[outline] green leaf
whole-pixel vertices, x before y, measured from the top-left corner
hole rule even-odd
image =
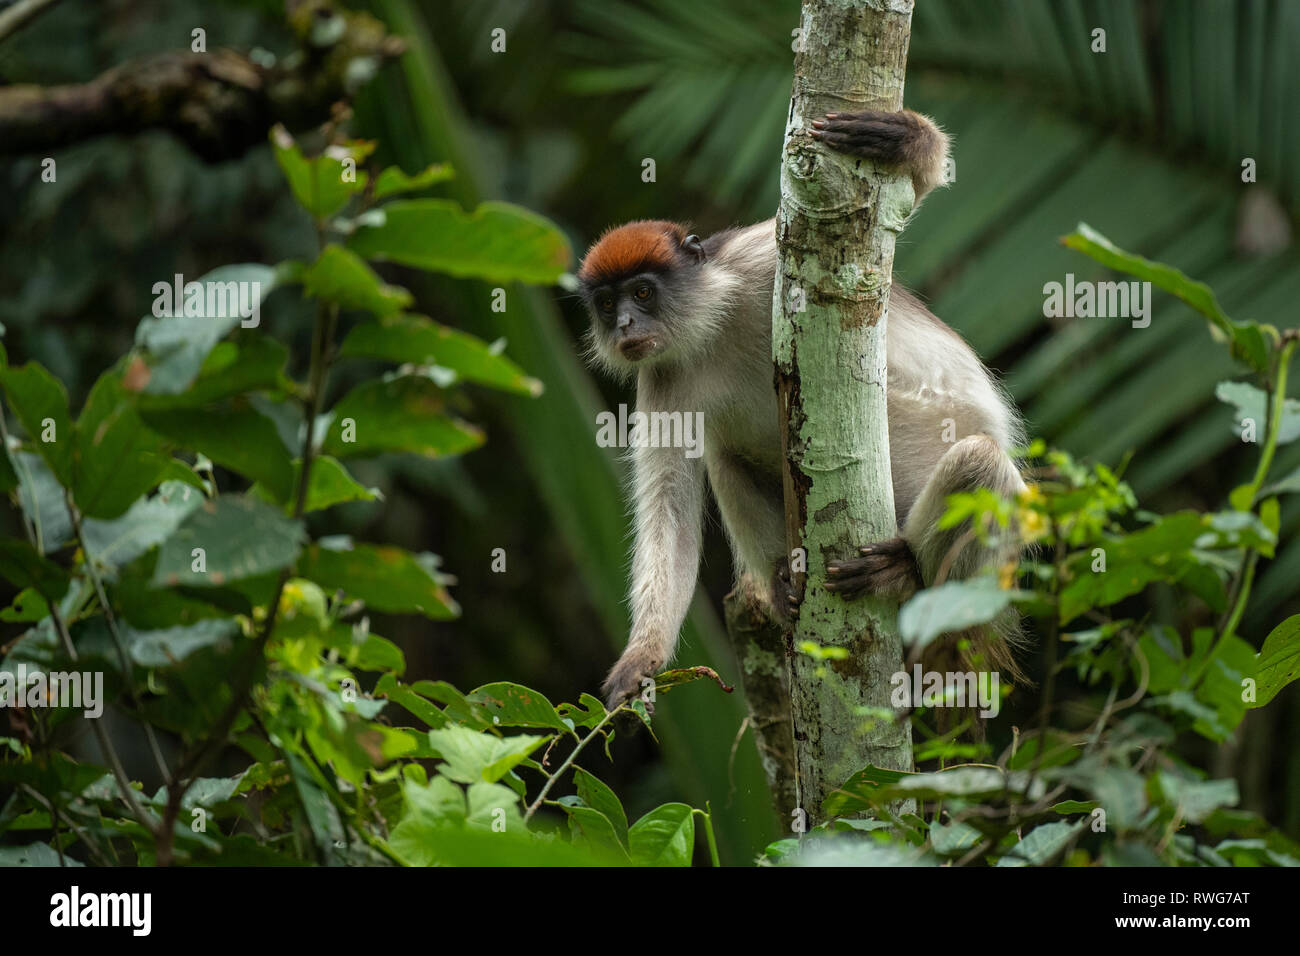
[[[123,566],[162,542],[206,499],[189,485],[170,480],[161,485],[156,495],[136,502],[121,517],[111,521],[85,520],[82,527],[87,555],[102,571]]]
[[[281,502],[289,501],[294,489],[294,476],[290,455],[272,421],[245,404],[221,408],[144,410],[141,415],[149,426],[184,448],[201,452],[215,463],[261,483]]]
[[[1030,596],[1025,592],[1000,588],[995,580],[987,578],[979,578],[966,581],[948,581],[941,585],[918,592],[899,612],[899,629],[904,642],[919,647],[925,646],[942,634],[990,622],[999,616],[1014,599]]]
[[[447,620],[459,616],[459,607],[435,575],[410,552],[391,546],[354,544],[347,550],[335,550],[316,543],[304,553],[297,566],[298,574],[315,582],[328,590],[342,590],[377,610],[395,613],[419,613],[435,620]]]
[[[978,830],[965,823],[956,823],[949,825],[934,823],[930,829],[930,837],[934,851],[943,856],[963,855],[978,844],[982,838]]]
[[[374,224],[363,226],[348,240],[348,247],[365,258],[388,261],[463,278],[479,278],[500,282],[519,281],[553,285],[571,261],[571,251],[567,239],[550,221],[521,207],[501,202],[484,202],[472,213],[467,213],[455,202],[442,199],[416,199],[393,202],[370,214]]]
[[[386,167],[376,178],[372,194],[375,200],[398,194],[424,189],[428,187],[454,178],[454,172],[450,164],[442,163],[429,165],[422,171],[413,176],[408,176],[399,166]]]
[[[539,747],[553,738],[549,736],[523,735],[501,738],[488,733],[475,731],[456,725],[450,725],[444,728],[428,731],[429,740],[438,751],[444,762],[438,766],[438,771],[451,780],[461,783],[496,782],[529,757]]]
[[[1162,795],[1166,803],[1172,807],[1176,807],[1181,819],[1187,823],[1199,824],[1217,808],[1236,806],[1240,799],[1235,779],[1228,779],[1205,781],[1184,779],[1162,770],[1153,777],[1153,785]]]
[[[14,599],[10,606],[0,611],[0,621],[16,623],[25,623],[38,621],[45,617],[49,614],[49,606],[47,602],[35,588],[28,587],[22,590]]]
[[[228,398],[259,390],[284,391],[290,384],[284,373],[288,350],[278,342],[265,336],[256,336],[235,341],[224,341],[216,344],[204,360],[197,377],[189,388],[176,394],[157,394],[141,393],[136,398],[137,407],[142,409],[197,408]]]
[[[611,822],[605,815],[594,809],[577,802],[577,797],[566,797],[559,801],[562,809],[568,817],[574,844],[605,851],[613,855],[621,854],[626,858],[626,850]]]
[[[593,775],[580,767],[574,767],[574,780],[578,796],[585,805],[598,812],[608,819],[621,844],[626,846],[628,838],[628,821],[623,807],[613,790]]]
[[[694,817],[692,807],[682,803],[669,803],[660,806],[644,815],[629,828],[628,839],[631,860],[637,866],[662,866],[685,867],[691,864],[694,847]]]
[[[77,422],[73,490],[76,504],[86,516],[111,520],[121,516],[135,501],[159,483],[170,462],[159,437],[147,428],[132,405],[118,369],[112,369],[102,375],[93,387]]]
[[[204,295],[187,298],[181,315],[143,317],[137,328],[136,345],[142,351],[138,361],[127,368],[125,382],[128,389],[149,394],[177,395],[186,392],[194,382],[216,344],[238,325],[252,326],[260,317],[260,306],[277,284],[277,274],[272,268],[258,264],[242,264],[221,267],[186,285],[185,289],[201,290]],[[247,312],[259,310],[257,318],[252,315],[240,315],[239,291],[246,289],[250,294]],[[167,283],[155,284],[156,308],[161,309],[174,294],[159,293]]]
[[[403,288],[385,284],[363,259],[349,250],[337,245],[327,245],[317,260],[301,276],[306,295],[333,303],[346,310],[361,310],[385,317],[408,307],[413,301],[411,293]]]
[[[27,541],[13,538],[0,538],[0,576],[20,589],[31,588],[43,596],[49,604],[56,602],[66,593],[70,579],[65,571],[39,554]]]
[[[584,727],[588,729],[593,729],[607,716],[607,712],[602,701],[590,694],[584,692],[580,696],[578,704],[565,702],[558,705],[555,710],[564,720],[573,722],[574,727]]]
[[[236,621],[229,618],[204,619],[192,625],[152,630],[138,630],[128,624],[122,625],[124,641],[131,659],[139,666],[152,669],[168,667],[180,662],[196,651],[210,647],[222,652],[228,650],[239,631]]]
[[[825,800],[823,808],[828,817],[840,817],[872,808],[880,803],[874,796],[880,786],[896,783],[909,774],[904,772],[873,767],[869,767],[854,774],[838,788],[830,793]]]
[[[1270,396],[1262,390],[1246,382],[1225,381],[1218,384],[1215,389],[1215,395],[1221,401],[1234,407],[1235,420],[1240,434],[1240,427],[1245,420],[1253,421],[1256,442],[1263,443],[1268,422]],[[1282,420],[1279,427],[1278,444],[1285,444],[1300,437],[1300,399],[1286,398],[1283,404]]]
[[[566,734],[572,732],[572,725],[560,717],[551,703],[545,696],[530,688],[510,682],[495,682],[475,689],[467,695],[469,700],[483,708],[492,718],[495,726],[521,726],[554,729]]]
[[[491,345],[474,336],[439,324],[419,315],[397,315],[386,319],[357,326],[345,337],[339,355],[365,357],[449,369],[463,380],[533,397],[542,393],[542,383],[528,375]]]
[[[1073,233],[1060,239],[1064,245],[1082,252],[1109,268],[1135,276],[1173,294],[1207,318],[1216,339],[1230,343],[1232,355],[1262,373],[1269,372],[1269,342],[1263,330],[1268,329],[1276,338],[1276,330],[1250,322],[1235,322],[1224,313],[1213,291],[1203,283],[1192,280],[1176,268],[1124,251],[1082,221]]]
[[[1046,865],[1061,852],[1084,826],[1084,821],[1071,823],[1062,821],[1042,824],[1032,830],[1004,856],[998,861],[997,866],[1013,867]]]
[[[216,587],[233,580],[249,578],[282,568],[292,563],[300,552],[305,533],[301,523],[288,519],[277,509],[257,500],[233,495],[223,495],[214,500],[205,502],[188,516],[160,548],[152,583],[155,587],[177,585]]]
[[[304,509],[305,513],[326,509],[335,505],[355,501],[371,501],[383,498],[378,488],[367,488],[356,481],[342,464],[330,456],[323,455],[313,458],[306,503]],[[292,500],[280,502],[263,486],[258,484],[249,492],[274,503],[282,503],[287,511],[292,511],[294,504]],[[301,470],[301,459],[295,459],[293,463],[293,488],[297,487]]]
[[[460,454],[478,447],[484,442],[483,432],[448,414],[442,390],[428,378],[404,375],[364,383],[347,394],[333,410],[333,419],[324,438],[323,452],[341,458],[371,455],[387,452],[409,452],[432,458]]]
[[[55,849],[44,843],[37,842],[22,846],[12,846],[0,847],[0,867],[83,867],[87,864],[65,854],[61,859]]]
[[[11,407],[26,431],[32,448],[42,458],[63,487],[71,487],[74,437],[66,388],[48,370],[33,361],[23,366],[0,368],[0,380]]]
[[[1300,614],[1288,618],[1276,626],[1265,639],[1258,658],[1257,699],[1250,707],[1262,707],[1271,701],[1281,689],[1300,677]]]
[[[270,133],[274,155],[297,201],[316,219],[325,219],[341,211],[350,198],[364,189],[369,175],[356,166],[363,157],[347,147],[329,147],[325,154],[312,158],[305,157],[297,144],[283,126],[277,124]],[[345,159],[351,159],[351,182],[345,177]]]
[[[73,531],[63,488],[44,460],[34,453],[18,452],[11,455],[19,478],[18,499],[21,509],[33,526],[41,553],[48,553],[58,548],[73,535]]]

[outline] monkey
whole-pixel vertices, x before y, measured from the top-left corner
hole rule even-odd
[[[579,295],[591,316],[585,347],[591,363],[624,382],[635,379],[637,412],[703,411],[705,423],[702,458],[640,441],[631,451],[634,528],[629,602],[632,622],[627,647],[602,685],[610,710],[639,693],[674,656],[681,626],[693,595],[700,561],[706,478],[717,504],[740,583],[765,596],[775,613],[786,613],[789,580],[782,475],[783,459],[771,351],[772,298],[778,257],[774,219],[701,238],[679,223],[647,219],[609,229],[590,247],[578,270]],[[863,544],[856,556],[827,564],[827,588],[849,598],[870,592],[903,600],[942,577],[963,579],[1018,555],[1005,544],[983,543],[962,528],[939,529],[948,494],[985,488],[1012,498],[1026,487],[1008,451],[1024,442],[1021,420],[1003,391],[968,343],[897,283],[890,294],[886,332],[888,426],[897,536]],[[826,146],[910,175],[917,204],[941,182],[950,144],[945,133],[928,117],[906,110],[833,113],[813,122],[810,135]],[[987,642],[987,660],[1018,675],[1011,649],[1015,629],[1004,628],[1001,636]]]

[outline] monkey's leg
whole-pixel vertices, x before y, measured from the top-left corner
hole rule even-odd
[[[948,138],[929,118],[908,110],[893,112],[872,110],[860,112],[827,113],[825,119],[813,121],[812,137],[839,151],[885,164],[905,168],[912,178],[917,203],[928,192],[943,181],[944,165],[948,152]]]

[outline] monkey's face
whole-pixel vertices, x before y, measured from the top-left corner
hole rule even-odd
[[[661,310],[667,293],[664,282],[658,274],[646,272],[619,281],[600,284],[586,290],[589,310],[592,316],[592,333],[593,343],[605,361],[611,365],[624,367],[648,361],[666,352],[670,344],[671,335]]]

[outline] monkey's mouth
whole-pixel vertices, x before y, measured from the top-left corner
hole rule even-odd
[[[656,349],[656,341],[652,335],[632,338],[624,338],[619,342],[617,347],[621,356],[629,361],[636,362],[646,357]]]

